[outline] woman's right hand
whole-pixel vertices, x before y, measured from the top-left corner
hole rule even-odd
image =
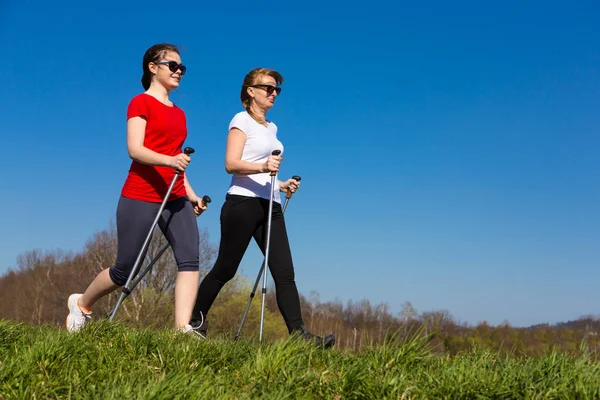
[[[275,173],[279,171],[280,162],[284,159],[280,156],[270,155],[267,160],[264,164],[263,169],[264,172],[273,172]]]
[[[191,161],[191,157],[185,153],[181,153],[177,155],[170,158],[169,166],[175,169],[179,172],[184,172],[186,168]]]

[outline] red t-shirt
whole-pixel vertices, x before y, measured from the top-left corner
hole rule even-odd
[[[127,119],[138,116],[146,119],[146,125],[144,143],[145,147],[163,155],[174,156],[182,153],[182,146],[187,136],[186,119],[185,113],[177,106],[168,106],[149,95],[143,93],[134,97],[129,104],[127,112]],[[175,174],[175,169],[170,167],[145,165],[133,160],[121,193],[124,197],[151,202],[162,202]],[[180,174],[169,197],[169,201],[185,196],[186,192],[184,184],[184,174]]]

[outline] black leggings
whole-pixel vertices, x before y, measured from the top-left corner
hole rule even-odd
[[[199,322],[208,312],[222,287],[234,276],[248,246],[250,241],[253,237],[263,253],[265,249],[268,209],[269,201],[261,198],[232,195],[228,194],[221,210],[221,237],[218,257],[214,266],[204,279],[199,287],[198,293],[192,317],[192,325]],[[273,207],[269,261],[269,267],[275,283],[278,307],[290,332],[303,324],[298,293],[294,278],[293,264],[281,204],[274,202]]]
[[[116,285],[123,286],[127,280],[160,207],[161,203],[156,203],[130,199],[121,196],[117,209],[117,230],[118,246],[116,262],[114,266],[110,268],[109,273],[111,279]],[[187,197],[181,197],[166,204],[158,223],[159,227],[170,244],[178,266],[178,271],[199,271],[199,234],[195,216],[190,202]]]

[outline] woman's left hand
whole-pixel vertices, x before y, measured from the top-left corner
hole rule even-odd
[[[295,193],[299,188],[300,186],[300,182],[294,179],[290,179],[281,183],[281,190],[285,192],[290,191],[291,193]]]
[[[191,203],[192,204],[195,215],[198,216],[204,212],[207,208],[207,206],[201,198],[195,195],[191,195],[193,196],[188,196]]]

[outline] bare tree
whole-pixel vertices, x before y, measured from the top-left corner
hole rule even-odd
[[[66,300],[71,293],[81,293],[98,273],[114,264],[117,251],[116,228],[111,225],[109,229],[97,233],[87,242],[83,252],[74,256],[59,250],[43,252],[39,250],[32,250],[19,256],[17,269],[0,278],[0,317],[15,319],[35,324],[50,323],[62,325],[66,314]],[[172,252],[169,248],[154,266],[151,271],[138,285],[120,309],[119,315],[122,319],[142,325],[163,326],[170,323],[172,314],[173,294],[177,268]],[[207,232],[200,231],[200,262],[201,274],[205,275],[216,254],[216,246],[210,243]],[[99,301],[94,307],[95,316],[106,316],[115,303],[121,291],[117,290]],[[167,242],[158,230],[152,239],[144,266],[148,263]]]

